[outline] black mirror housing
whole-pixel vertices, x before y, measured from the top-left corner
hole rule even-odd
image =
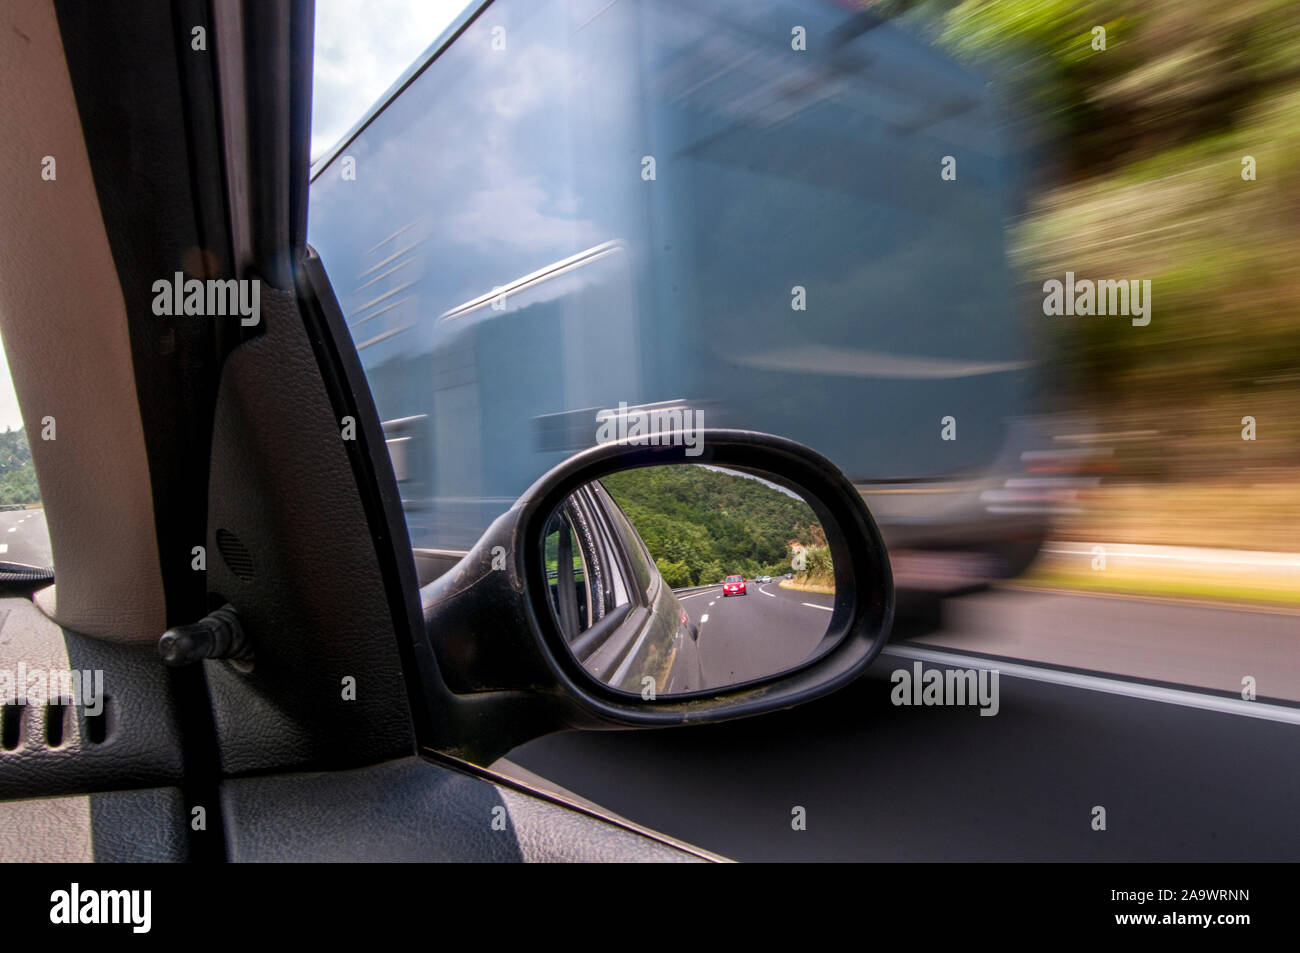
[[[860,494],[831,462],[792,440],[749,431],[703,430],[692,455],[669,434],[656,435],[659,446],[632,441],[603,444],[578,454],[543,476],[505,513],[498,518],[461,562],[420,590],[426,634],[443,684],[457,697],[477,699],[478,718],[492,718],[494,710],[514,723],[488,735],[517,744],[563,728],[659,727],[726,720],[786,708],[832,692],[860,675],[885,645],[894,615],[894,587],[888,558],[880,533]],[[791,670],[736,686],[647,699],[611,688],[585,672],[568,650],[554,616],[540,542],[551,514],[576,489],[613,472],[640,467],[682,463],[721,467],[764,475],[803,495],[820,518],[833,559],[835,591],[827,638],[828,649]],[[518,723],[526,711],[532,724]]]

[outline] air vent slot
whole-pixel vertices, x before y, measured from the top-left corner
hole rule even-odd
[[[49,748],[57,748],[63,745],[66,734],[69,713],[72,707],[71,699],[60,698],[52,701],[46,706],[45,715],[45,727],[46,743]]]
[[[17,749],[21,741],[21,729],[26,706],[22,704],[7,704],[0,707],[0,750],[13,751]]]
[[[237,577],[243,580],[251,580],[255,573],[251,555],[241,540],[233,533],[224,529],[218,529],[215,535],[218,548],[224,561],[232,573]]]
[[[112,699],[104,695],[101,699],[101,711],[97,714],[87,714],[85,738],[88,744],[102,744],[108,739],[110,728],[110,713],[112,709]]]

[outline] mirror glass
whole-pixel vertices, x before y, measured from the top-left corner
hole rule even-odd
[[[669,464],[612,473],[577,490],[550,516],[541,549],[556,623],[574,657],[592,675],[607,685],[646,698],[721,688],[777,674],[806,662],[823,648],[834,601],[834,572],[824,529],[807,500],[766,475],[695,464]]]

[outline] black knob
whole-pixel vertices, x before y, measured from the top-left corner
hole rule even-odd
[[[207,658],[250,662],[253,657],[252,647],[233,607],[227,604],[194,623],[169,628],[158,642],[159,654],[168,666],[182,666]]]

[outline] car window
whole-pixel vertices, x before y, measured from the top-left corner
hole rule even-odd
[[[313,74],[311,161],[320,160],[349,132],[438,38],[467,7],[477,6],[478,0],[367,0],[362,17],[360,7],[352,0],[318,0],[314,5],[315,36]]]
[[[622,539],[617,540],[602,506],[588,489],[576,493],[552,516],[543,542],[546,568],[553,602],[562,630],[570,641],[599,622],[614,610],[631,602],[633,590],[629,584]]]
[[[591,611],[587,588],[587,564],[571,523],[565,514],[557,512],[548,526],[544,543],[544,558],[553,603],[562,632],[570,641],[588,627]]]
[[[607,491],[604,486],[597,481],[591,485],[592,496],[601,506],[606,513],[611,531],[618,537],[621,550],[626,556],[633,579],[643,594],[649,593],[655,573],[654,564],[644,541],[633,527],[620,506]]]
[[[1197,109],[1233,84],[1180,94],[1124,58],[1078,42],[1092,27],[1062,5],[1024,23],[1013,4],[849,4],[824,0],[718,0],[705,4],[593,0],[496,0],[476,5],[413,66],[399,94],[384,99],[313,168],[308,236],[330,273],[382,418],[414,547],[465,552],[535,479],[577,451],[620,435],[624,421],[679,419],[786,436],[824,453],[857,486],[884,534],[905,624],[895,638],[948,643],[982,654],[1238,693],[1267,668],[1270,697],[1300,701],[1300,669],[1279,646],[1299,597],[1295,428],[1286,422],[1298,385],[1285,365],[1295,295],[1279,280],[1258,288],[1252,276],[1285,273],[1288,242],[1258,242],[1287,200],[1276,180],[1256,178],[1254,143],[1289,141],[1292,76],[1274,65],[1294,26],[1280,8],[1257,11],[1258,104],[1232,100],[1237,139],[1223,140]],[[1130,25],[1152,58],[1182,29],[1170,12]],[[1228,656],[1204,604],[1251,613]],[[1142,114],[1097,107],[1127,89],[1147,90]],[[1224,317],[1222,301],[1249,302],[1251,320]],[[1234,164],[1231,192],[1212,170]],[[1133,223],[1114,236],[1103,222]]]
[[[39,487],[29,445],[29,440],[0,341],[0,564],[50,569],[53,565],[50,541]],[[50,421],[46,420],[43,424],[48,428]]]

